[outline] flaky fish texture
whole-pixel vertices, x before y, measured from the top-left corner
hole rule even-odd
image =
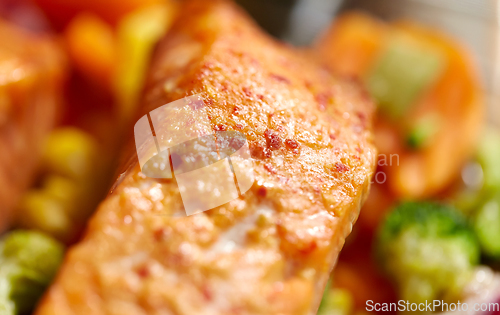
[[[0,232],[8,227],[14,216],[14,208],[24,190],[32,183],[43,140],[55,123],[55,117],[60,101],[65,70],[65,60],[60,49],[54,41],[46,36],[38,34],[32,34],[0,19]]]
[[[182,215],[183,205],[176,180],[147,178],[141,171],[133,151],[126,153],[135,160],[120,177],[110,195],[104,200],[91,220],[83,240],[69,251],[60,273],[38,308],[37,315],[98,314],[315,314],[327,279],[346,237],[350,232],[368,190],[376,159],[376,152],[372,143],[371,123],[374,105],[356,83],[336,78],[305,54],[267,36],[238,8],[228,1],[188,1],[174,26],[157,48],[146,85],[141,116],[158,107],[189,95],[202,95],[213,131],[232,130],[241,132],[246,136],[254,162],[255,182],[250,190],[235,200],[211,210],[189,216]],[[205,188],[191,187],[194,194]]]

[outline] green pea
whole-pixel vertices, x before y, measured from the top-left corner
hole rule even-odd
[[[79,178],[88,177],[93,171],[98,155],[98,147],[93,138],[84,132],[76,128],[62,128],[52,132],[47,139],[45,145],[42,160],[43,165],[46,171],[52,173],[75,178]]]
[[[20,216],[20,223],[23,227],[42,231],[54,236],[59,239],[66,239],[71,232],[71,223],[65,208],[64,203],[42,190],[31,190],[24,194],[21,200],[19,208]]]

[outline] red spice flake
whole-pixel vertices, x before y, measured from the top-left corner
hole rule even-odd
[[[241,109],[239,106],[234,106],[233,113],[233,114],[238,115],[240,113]]]
[[[289,84],[292,82],[289,79],[283,76],[275,74],[272,74],[269,76],[273,79],[283,83]]]
[[[295,140],[291,139],[286,139],[285,142],[286,146],[291,149],[296,149],[298,148],[300,144]]]
[[[336,171],[342,173],[346,172],[350,170],[349,167],[342,163],[338,162],[336,164],[335,162],[335,167]]]
[[[272,151],[267,148],[260,143],[255,143],[250,146],[251,157],[258,159],[263,159],[272,157]]]
[[[360,157],[356,155],[352,155],[352,158],[358,160],[360,160]]]
[[[361,112],[357,112],[356,114],[359,118],[361,121],[366,121],[367,118],[365,113]]]
[[[304,85],[307,89],[311,89],[312,88],[312,84],[309,80],[305,80],[307,81],[304,81]]]
[[[148,268],[146,267],[148,266],[141,266],[140,268],[136,270],[136,273],[140,276],[138,277],[144,278],[148,277],[150,274],[150,272]]]
[[[261,94],[257,94],[257,98],[260,100],[264,100],[264,96]]]
[[[266,163],[264,166],[265,169],[272,174],[276,174],[277,171],[271,163]]]
[[[304,254],[308,254],[314,251],[318,246],[317,242],[315,241],[311,241],[301,245],[300,245],[298,249],[300,253]]]
[[[260,187],[259,187],[257,191],[257,195],[261,197],[266,197],[267,193],[267,191],[266,187],[262,187],[264,186]]]
[[[355,150],[360,153],[362,152],[362,151],[360,147],[356,147],[356,149]]]
[[[357,112],[357,115],[359,119],[361,127],[362,125],[364,129],[365,127],[366,129],[367,123],[367,118],[365,114],[361,112]]]
[[[331,140],[336,140],[336,136],[334,134],[330,134],[329,136]]]
[[[320,93],[316,95],[315,98],[318,104],[319,109],[322,111],[326,110],[328,102],[330,98],[330,95],[326,93]]]
[[[243,129],[243,125],[239,124],[237,124],[236,123],[235,128],[240,130]]]
[[[243,91],[244,93],[247,97],[251,97],[252,95],[252,93],[249,87],[243,87]]]
[[[156,230],[153,233],[154,239],[159,242],[160,241],[164,240],[165,233],[164,229],[161,228]]]
[[[215,131],[225,131],[227,130],[227,126],[223,124],[219,124],[214,127]]]
[[[209,289],[207,285],[203,285],[202,288],[202,293],[205,299],[205,300],[210,301],[212,300],[213,296],[212,292]]]
[[[267,141],[267,144],[270,149],[275,150],[279,149],[281,146],[281,139],[277,134],[277,133],[270,129],[266,129],[266,130],[264,134]]]

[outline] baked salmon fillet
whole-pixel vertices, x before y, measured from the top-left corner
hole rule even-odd
[[[55,281],[38,307],[37,315],[98,314],[315,314],[330,272],[367,194],[376,159],[376,152],[372,143],[371,121],[375,107],[355,82],[337,79],[304,53],[276,41],[265,34],[238,8],[229,1],[187,1],[173,27],[157,47],[145,89],[140,117],[158,107],[190,95],[201,95],[214,131],[238,131],[246,135],[253,161],[255,181],[250,190],[228,203],[207,211],[186,217],[177,183],[174,179],[150,179],[142,173],[134,151],[126,152],[131,162],[92,218],[82,241],[70,250]],[[192,193],[204,193],[205,187],[192,186]]]
[[[65,61],[62,52],[53,40],[43,35],[30,33],[0,19],[0,231],[6,228],[13,217],[13,209],[23,191],[32,183],[43,140],[54,124],[56,111],[62,95],[62,84],[64,76]]]

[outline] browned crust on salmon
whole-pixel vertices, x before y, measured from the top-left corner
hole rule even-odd
[[[157,48],[145,91],[141,116],[152,109],[189,95],[202,94],[214,130],[235,130],[245,133],[254,159],[256,180],[252,188],[241,197],[217,208],[191,216],[176,216],[184,211],[175,180],[147,178],[141,173],[136,159],[120,178],[114,190],[100,206],[90,223],[83,241],[71,249],[59,275],[35,314],[311,314],[315,313],[327,278],[345,238],[349,234],[368,189],[376,158],[371,131],[373,104],[355,83],[338,80],[305,55],[265,35],[237,8],[227,1],[189,1],[173,28]]]

